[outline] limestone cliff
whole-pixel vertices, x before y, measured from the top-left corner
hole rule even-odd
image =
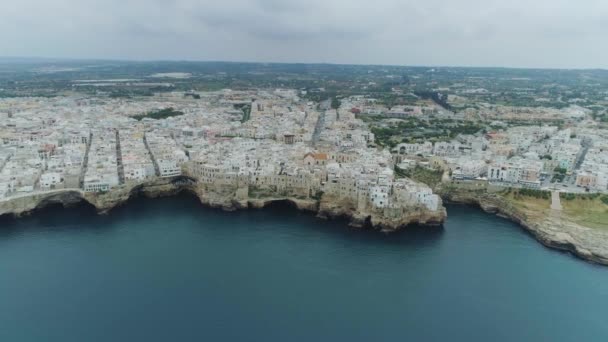
[[[604,265],[608,265],[608,231],[581,226],[569,220],[559,212],[552,211],[547,215],[539,215],[522,208],[516,207],[500,195],[488,193],[484,191],[470,191],[459,189],[447,189],[436,189],[446,201],[453,203],[476,205],[485,211],[507,218],[517,223],[536,238],[540,242],[547,247],[569,252],[582,259]]]
[[[368,226],[389,232],[398,230],[412,224],[431,225],[439,225],[443,223],[447,215],[445,209],[441,204],[439,211],[431,211],[421,206],[371,210],[358,208],[347,202],[340,202],[330,196],[321,196],[317,198],[311,198],[297,194],[291,195],[283,191],[279,192],[255,193],[247,188],[219,185],[212,186],[198,183],[193,179],[185,176],[172,178],[152,180],[142,184],[124,185],[106,193],[85,193],[78,189],[67,189],[27,195],[0,201],[0,215],[11,215],[20,216],[52,204],[61,204],[67,207],[84,201],[94,206],[101,215],[107,213],[112,209],[125,203],[131,198],[141,195],[151,198],[174,195],[182,191],[187,191],[196,195],[204,205],[229,211],[250,208],[262,208],[278,201],[288,202],[298,209],[315,213],[322,218],[344,217],[349,220],[351,226],[356,227]]]
[[[330,196],[323,196],[319,204],[318,216],[326,218],[344,217],[349,219],[350,225],[354,227],[362,227],[369,226],[381,229],[386,232],[390,232],[395,231],[412,224],[417,224],[430,226],[437,225],[441,225],[445,220],[447,216],[445,208],[441,205],[439,211],[431,211],[419,206],[409,207],[376,209],[364,208],[356,208],[355,205],[346,201],[340,201]]]
[[[5,215],[13,215],[18,217],[31,212],[37,209],[43,208],[53,204],[60,204],[66,207],[72,206],[85,201],[84,195],[79,189],[73,189],[71,190],[60,190],[16,197],[8,200],[0,201],[0,216]]]

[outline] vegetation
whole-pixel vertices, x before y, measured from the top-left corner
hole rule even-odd
[[[512,189],[512,191],[502,194],[502,197],[515,207],[521,210],[524,210],[526,214],[532,217],[536,218],[541,219],[547,215],[547,211],[551,209],[550,208],[551,201],[546,198],[540,198],[532,196],[524,196],[520,194],[516,189]]]
[[[552,182],[562,182],[564,179],[566,175],[567,171],[565,168],[556,167],[554,170],[555,173],[554,174],[552,180]]]
[[[563,193],[559,195],[562,199],[562,218],[587,227],[599,229],[608,229],[607,221],[608,223],[608,196],[597,194],[567,194]],[[516,207],[525,211],[526,215],[540,219],[545,218],[549,213],[551,201],[547,195],[525,196],[516,189],[509,189],[500,195]],[[523,192],[529,194],[534,194],[531,192]]]
[[[224,89],[244,90],[254,88],[287,88],[305,90],[307,99],[318,101],[347,96],[364,94],[389,107],[402,104],[415,104],[420,101],[433,101],[447,109],[475,108],[478,103],[486,103],[516,106],[564,108],[574,103],[593,110],[594,119],[608,122],[605,106],[605,95],[608,88],[608,73],[604,70],[569,70],[529,69],[443,67],[439,68],[398,66],[249,63],[158,61],[150,62],[98,62],[93,69],[88,61],[54,61],[51,66],[47,61],[0,61],[0,96],[51,96],[74,91],[74,80],[130,79],[134,81],[101,88],[94,85],[80,85],[77,90],[86,93],[122,97],[143,96],[161,92],[179,91],[184,93],[192,91],[212,91]],[[151,84],[149,77],[152,73],[187,72],[193,76],[185,79],[171,79],[171,84]],[[30,71],[48,68],[64,68],[70,71],[42,73]],[[460,102],[448,101],[448,95],[456,95],[461,98]],[[484,89],[480,92],[466,92],[472,89]]]
[[[312,194],[311,198],[318,201],[322,199],[323,193],[323,191],[319,191],[321,190],[317,191],[316,193]]]
[[[305,94],[304,98],[309,100],[312,101],[320,103],[320,102],[325,101],[329,99],[336,99],[337,93],[336,91],[328,91],[322,90],[324,91],[313,89],[308,89],[306,95]]]
[[[331,108],[334,109],[338,109],[340,107],[341,103],[341,101],[335,97],[333,97],[331,101]]]
[[[539,199],[550,199],[551,195],[549,191],[545,191],[534,189],[528,189],[524,188],[518,189],[513,189],[509,188],[506,193],[508,194],[512,193],[514,198],[531,197]]]
[[[145,96],[153,96],[155,91],[151,88],[140,88],[128,89],[121,87],[117,87],[109,93],[108,97],[113,98],[129,98]],[[91,91],[93,90],[89,88],[84,87],[85,92],[87,89]]]
[[[453,108],[447,103],[448,96],[447,94],[443,94],[433,91],[418,91],[414,94],[424,99],[430,99],[445,109],[449,110]]]
[[[441,183],[443,172],[440,170],[434,170],[418,166],[412,169],[405,170],[395,166],[395,175],[399,178],[406,177],[425,184],[433,188],[434,187]]]
[[[423,120],[416,118],[408,118],[391,125],[385,125],[382,119],[366,116],[359,117],[371,124],[371,129],[375,136],[378,144],[392,148],[399,143],[412,143],[428,141],[434,142],[451,140],[462,134],[475,134],[485,129],[485,126],[474,122],[466,121],[460,121],[449,119],[441,119]]]
[[[251,111],[252,109],[251,104],[236,104],[234,105],[235,109],[240,109],[243,113],[243,118],[242,116],[241,122],[243,123],[249,120],[251,116]]]
[[[560,193],[560,198],[564,199],[565,200],[570,201],[578,199],[583,200],[594,200],[601,197],[599,193],[588,194],[584,194],[564,193]]]
[[[588,196],[582,198],[579,194],[575,199],[564,201],[562,203],[563,211],[570,220],[587,227],[602,229],[608,229],[607,221],[608,223],[608,199],[606,195],[600,197],[597,193],[595,196],[586,195]]]
[[[558,167],[557,166],[554,170],[555,173],[564,174],[568,173],[567,172],[567,169]]]
[[[184,113],[183,112],[174,110],[174,108],[170,107],[168,108],[163,109],[156,111],[154,111],[139,115],[133,116],[133,118],[139,121],[140,121],[145,118],[156,119],[154,120],[164,119],[170,117],[183,115]]]

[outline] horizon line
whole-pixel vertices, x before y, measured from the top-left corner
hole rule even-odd
[[[314,62],[295,62],[273,61],[256,61],[238,60],[190,59],[186,58],[182,59],[174,59],[170,58],[160,59],[118,58],[65,57],[18,56],[6,56],[0,55],[0,61],[13,59],[18,60],[20,59],[25,60],[45,62],[84,62],[88,61],[95,62],[114,62],[137,63],[169,62],[196,63],[223,63],[246,64],[266,64],[289,65],[319,65],[352,66],[392,67],[433,68],[496,69],[533,70],[555,70],[578,71],[588,71],[593,70],[598,71],[608,71],[608,68],[596,67],[532,67],[502,66],[447,65],[443,65],[402,64],[385,64],[363,63]]]

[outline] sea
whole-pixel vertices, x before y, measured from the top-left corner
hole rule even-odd
[[[20,219],[0,217],[0,341],[12,342],[33,341],[309,341],[608,341],[608,267],[589,264],[568,254],[543,247],[516,224],[469,206],[448,205],[448,219],[443,227],[412,227],[395,234],[349,228],[345,220],[322,220],[280,202],[264,209],[229,212],[203,207],[194,196],[183,195],[158,199],[135,199],[102,217],[85,205],[73,208],[50,207]]]

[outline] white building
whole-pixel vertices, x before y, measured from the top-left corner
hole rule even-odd
[[[54,189],[60,186],[63,182],[63,178],[61,173],[57,172],[47,172],[42,174],[39,181],[41,189],[45,190]]]
[[[158,160],[158,165],[160,173],[160,177],[165,177],[163,178],[178,176],[182,174],[182,171],[180,165],[178,165],[177,161],[173,160],[160,160],[159,162]]]

